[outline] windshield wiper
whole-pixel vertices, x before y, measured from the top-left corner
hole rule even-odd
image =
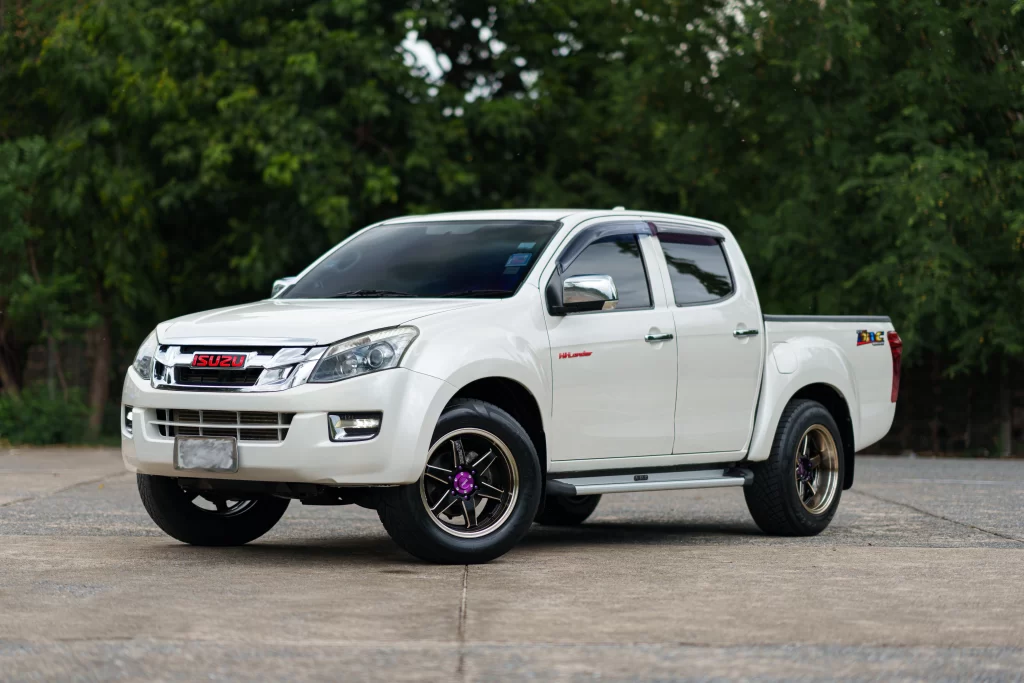
[[[467,290],[455,291],[440,295],[443,297],[505,297],[511,296],[513,292],[507,290],[491,289],[469,289]]]
[[[360,289],[341,292],[328,298],[383,297],[418,297],[419,295],[413,294],[406,292],[392,290],[374,289]]]

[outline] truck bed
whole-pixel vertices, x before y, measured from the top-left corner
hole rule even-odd
[[[820,360],[820,351],[823,340],[834,362],[842,363],[846,370],[845,375],[853,383],[848,387],[835,387],[845,398],[859,424],[854,424],[858,451],[883,438],[891,424],[896,404],[892,401],[893,363],[887,336],[894,328],[889,316],[823,316],[801,315],[764,315],[768,362],[782,375],[790,374],[798,368]]]

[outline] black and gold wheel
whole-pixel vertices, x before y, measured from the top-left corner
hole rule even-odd
[[[527,532],[537,511],[541,489],[541,471],[535,447],[523,427],[506,412],[494,405],[477,399],[457,399],[448,406],[438,422],[423,474],[415,483],[383,490],[378,507],[378,514],[388,533],[402,549],[424,560],[442,563],[478,563],[490,561],[510,550]]]
[[[765,462],[752,463],[753,480],[744,490],[748,509],[761,530],[770,535],[798,536],[818,534],[829,525],[839,505],[844,473],[844,462],[841,438],[834,418],[823,405],[815,401],[802,399],[791,402],[783,412],[769,457]]]

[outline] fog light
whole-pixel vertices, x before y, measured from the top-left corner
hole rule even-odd
[[[133,407],[125,404],[124,409],[124,429],[127,435],[132,436],[133,432]]]
[[[367,440],[376,437],[381,429],[382,413],[329,413],[328,420],[330,439],[335,442]]]

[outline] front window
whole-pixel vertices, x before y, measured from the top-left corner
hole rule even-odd
[[[505,297],[513,295],[527,276],[541,253],[560,226],[559,222],[512,220],[485,220],[479,221],[417,222],[382,225],[366,231],[345,244],[316,266],[283,294],[281,298],[415,297]]]
[[[591,244],[577,257],[563,274],[563,278],[579,275],[592,274],[608,275],[612,277],[618,292],[618,302],[614,309],[618,311],[651,307],[651,295],[637,234],[624,234],[605,237]]]

